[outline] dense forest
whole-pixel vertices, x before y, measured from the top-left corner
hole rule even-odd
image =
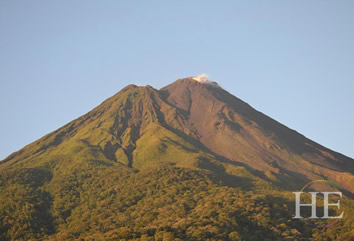
[[[98,161],[88,163],[72,172],[55,175],[48,165],[38,168],[28,168],[15,172],[3,173],[0,178],[1,191],[0,196],[0,240],[7,240],[270,240],[350,240],[353,236],[353,217],[348,214],[353,213],[353,200],[342,199],[342,208],[346,214],[339,224],[327,229],[313,229],[300,220],[294,220],[294,199],[289,192],[282,191],[260,180],[239,179],[238,187],[229,186],[210,171],[182,168],[169,165],[138,172],[119,164],[115,165]]]

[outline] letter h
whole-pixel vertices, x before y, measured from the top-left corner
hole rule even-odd
[[[303,206],[310,206],[312,210],[312,214],[310,218],[319,218],[316,215],[316,196],[318,192],[309,192],[312,196],[312,203],[310,204],[301,204],[300,195],[304,192],[293,192],[296,196],[296,213],[295,217],[292,218],[294,219],[298,219],[303,218],[300,214],[300,207]]]

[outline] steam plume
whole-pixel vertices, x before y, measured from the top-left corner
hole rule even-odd
[[[203,73],[203,74],[192,77],[193,80],[194,78],[194,80],[204,84],[209,84],[213,85],[217,87],[219,87],[219,86],[216,82],[209,80],[209,76],[207,74]]]

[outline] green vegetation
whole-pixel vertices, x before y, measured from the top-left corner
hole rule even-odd
[[[112,165],[104,162],[93,161],[84,164],[65,174],[43,168],[22,169],[1,175],[0,216],[2,217],[0,225],[0,240],[7,240],[311,240],[350,240],[353,228],[353,218],[348,215],[341,223],[327,230],[311,229],[301,221],[292,220],[294,209],[293,198],[289,192],[273,190],[257,190],[261,181],[239,177],[239,186],[244,187],[248,185],[248,189],[227,186],[218,176],[209,171],[176,167],[169,165],[138,172],[119,164]],[[347,214],[353,213],[353,201],[345,200],[342,204]],[[255,184],[249,187],[250,182]]]
[[[277,125],[249,110],[248,106],[238,103],[225,104],[217,101],[204,87],[186,86],[187,92],[179,86],[171,86],[184,93],[169,93],[177,99],[167,100],[162,93],[150,87],[129,86],[85,115],[16,152],[0,163],[0,240],[192,240],[350,240],[354,238],[353,225],[354,202],[349,195],[340,201],[345,213],[344,219],[329,229],[322,230],[309,228],[303,221],[292,219],[294,212],[294,197],[290,190],[298,190],[310,180],[327,175],[350,190],[352,186],[351,159],[338,156],[326,160],[324,156],[336,155],[325,151],[320,155],[319,147],[307,140],[303,143],[301,137],[290,138],[293,133],[289,130],[275,130]],[[346,173],[332,168],[336,163],[337,159],[343,161],[343,168],[349,169]],[[267,132],[259,124],[259,119],[270,126]],[[280,140],[279,133],[287,137],[290,144]],[[238,114],[231,108],[234,104],[243,114]],[[225,93],[214,93],[218,98],[227,97]],[[299,145],[301,150],[297,153],[293,146]],[[191,93],[195,94],[192,101]]]

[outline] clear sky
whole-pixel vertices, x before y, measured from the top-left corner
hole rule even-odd
[[[0,0],[0,159],[87,112],[128,84],[151,85],[158,89],[179,78],[206,73],[228,91],[264,113],[313,140],[338,152],[354,158],[354,0],[257,1],[190,1],[132,1],[114,0],[110,1],[48,0],[36,1]]]

